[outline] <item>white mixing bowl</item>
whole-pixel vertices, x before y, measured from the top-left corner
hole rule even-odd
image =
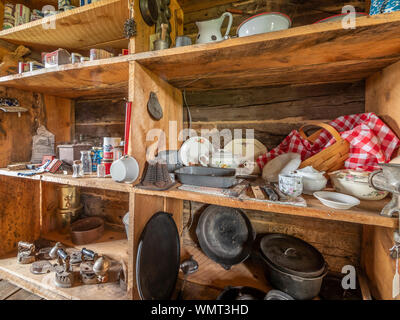
[[[252,35],[282,30],[288,29],[291,25],[291,20],[287,15],[280,13],[270,12],[262,13],[251,17],[244,21],[238,28],[237,33],[239,37],[251,36]]]

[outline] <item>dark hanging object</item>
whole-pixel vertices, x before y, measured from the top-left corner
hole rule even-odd
[[[154,190],[167,190],[177,183],[171,179],[166,162],[161,160],[156,160],[154,161],[149,161],[146,165],[144,173],[142,177],[141,183],[137,185],[138,188]]]
[[[128,19],[127,19],[124,24],[124,37],[128,39],[132,38],[132,37],[136,36],[137,32],[137,25],[134,19],[132,18]]]
[[[239,209],[210,205],[201,215],[196,229],[196,233],[202,250],[208,257],[218,263],[223,267],[228,270],[234,265],[245,261],[250,255],[253,243],[256,235],[247,216]]]
[[[157,1],[158,0],[140,0],[139,4],[141,13],[143,19],[146,23],[147,25],[152,26],[157,22],[159,15],[159,7]]]
[[[256,288],[249,287],[243,286],[245,287],[235,287],[227,286],[229,287],[225,287],[223,292],[217,297],[217,300],[224,300],[228,301],[239,300],[264,300],[266,293]]]
[[[140,237],[137,254],[136,267],[136,279],[139,293],[141,300],[170,300],[174,291],[178,275],[180,264],[180,243],[179,234],[175,222],[170,214],[163,212],[157,212],[149,221],[146,225]]]
[[[156,120],[158,120],[162,119],[163,115],[163,113],[162,108],[160,104],[157,96],[156,93],[152,92],[150,92],[150,95],[149,100],[147,106],[149,114]]]

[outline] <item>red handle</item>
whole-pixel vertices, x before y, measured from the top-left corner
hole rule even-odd
[[[125,128],[125,138],[124,151],[124,155],[126,155],[128,154],[128,150],[129,140],[130,130],[131,116],[132,102],[127,102],[126,105],[126,109]]]

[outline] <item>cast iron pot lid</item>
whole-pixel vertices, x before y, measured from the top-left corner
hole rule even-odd
[[[242,262],[249,257],[255,237],[255,233],[247,216],[240,210],[232,208],[211,205],[205,209],[200,218],[196,229],[196,233],[201,247],[203,251],[209,258],[222,265],[225,269],[229,269],[231,266]]]
[[[321,275],[324,272],[326,264],[322,255],[316,248],[304,241],[298,238],[283,234],[268,234],[261,239],[260,248],[263,258],[280,270],[284,272],[306,278],[317,277]]]
[[[176,284],[180,263],[180,247],[179,234],[175,222],[170,214],[163,212],[157,212],[147,223],[141,235],[138,247],[136,267],[136,279],[139,293],[142,300],[169,300],[173,294]]]

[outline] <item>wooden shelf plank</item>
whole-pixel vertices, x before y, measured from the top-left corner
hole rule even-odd
[[[4,168],[0,170],[0,175],[19,178],[35,180],[39,180],[52,183],[64,184],[81,187],[95,188],[123,192],[129,192],[133,191],[133,187],[131,184],[119,183],[112,181],[111,177],[103,178],[99,178],[94,174],[82,177],[83,178],[74,178],[70,175],[56,174],[47,173],[43,174],[39,174],[32,176],[18,176],[18,172],[26,172],[24,171],[11,171]]]
[[[127,95],[128,85],[128,62],[131,56],[121,56],[107,59],[97,60],[80,63],[63,65],[55,67],[42,69],[24,73],[0,77],[0,86],[12,87],[23,90],[43,93],[68,98],[88,97],[95,96],[99,98],[117,94]]]
[[[307,207],[300,207],[288,205],[277,204],[270,202],[266,202],[254,199],[241,199],[233,197],[224,197],[204,194],[180,190],[176,187],[166,191],[159,191],[139,189],[130,184],[117,183],[108,178],[98,178],[94,175],[87,177],[77,179],[73,178],[69,175],[53,174],[47,173],[27,178],[53,183],[66,184],[83,187],[95,188],[125,192],[130,192],[145,195],[153,195],[168,198],[193,201],[204,203],[250,210],[256,210],[266,212],[272,212],[291,215],[329,220],[348,222],[366,225],[370,225],[391,228],[396,228],[398,224],[397,218],[384,217],[379,214],[384,205],[387,203],[388,199],[377,201],[361,201],[360,205],[349,210],[340,210],[329,208],[321,204],[318,200],[311,196],[303,195],[307,202]],[[0,169],[0,175],[4,175],[13,177],[17,177],[17,173],[6,169]]]
[[[341,21],[308,25],[281,31],[240,38],[235,38],[220,42],[188,46],[152,52],[134,54],[135,60],[177,88],[192,90],[201,90],[235,88],[291,84],[318,83],[342,81],[353,81],[363,79],[400,59],[400,35],[398,31],[400,24],[400,12],[391,13],[357,18],[356,29],[343,29]]]
[[[46,47],[50,50],[60,48],[64,48],[69,50],[76,49],[86,49],[97,44],[113,42],[113,46],[117,48],[127,48],[129,40],[123,39],[123,25],[129,14],[128,5],[126,1],[118,0],[102,0],[97,2],[70,10],[50,17],[31,22],[9,29],[4,30],[0,32],[0,38],[16,44],[22,44],[34,49],[41,50]]]
[[[349,210],[339,210],[329,208],[323,205],[316,199],[311,196],[303,195],[307,202],[308,207],[298,207],[289,205],[275,204],[271,202],[267,202],[259,201],[254,199],[244,200],[232,197],[224,197],[179,190],[175,187],[167,191],[154,191],[135,188],[134,192],[139,194],[150,195],[154,195],[177,199],[194,201],[204,203],[250,210],[256,210],[266,212],[270,212],[314,218],[329,220],[349,222],[361,224],[379,226],[391,228],[396,228],[398,224],[397,218],[390,218],[382,216],[379,213],[388,200],[376,201],[362,201],[360,205]]]

